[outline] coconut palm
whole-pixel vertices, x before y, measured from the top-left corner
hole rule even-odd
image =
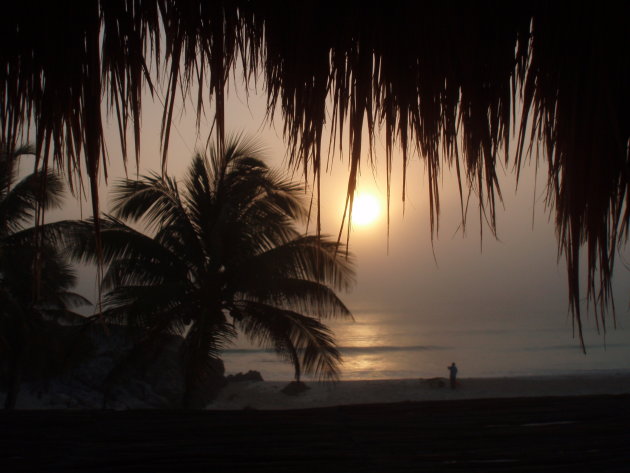
[[[224,153],[213,147],[208,156],[198,155],[194,157],[182,187],[174,178],[152,175],[136,180],[122,180],[113,191],[113,214],[101,219],[102,258],[108,267],[103,280],[105,320],[126,324],[132,329],[141,328],[143,344],[166,332],[184,335],[181,351],[185,383],[184,405],[189,405],[191,394],[200,381],[210,376],[222,352],[240,331],[254,342],[274,349],[280,356],[293,364],[297,381],[304,372],[325,379],[337,379],[341,357],[331,331],[321,319],[352,316],[334,291],[349,288],[353,278],[352,262],[338,252],[337,244],[323,237],[299,234],[296,224],[307,216],[300,198],[302,189],[269,169],[259,157],[260,151],[254,143],[236,138],[227,141]],[[99,258],[92,222],[76,223],[72,247],[73,257],[94,262]],[[129,225],[144,223],[146,232],[138,231]]]
[[[75,273],[48,238],[45,231],[32,226],[37,210],[60,206],[63,190],[62,182],[54,173],[37,171],[28,175],[16,183],[18,158],[23,154],[33,154],[33,148],[26,146],[10,152],[4,146],[0,151],[0,354],[3,361],[0,366],[7,392],[5,408],[15,407],[22,376],[26,374],[40,378],[60,368],[63,349],[66,344],[66,333],[56,329],[56,321],[76,321],[78,316],[69,309],[87,302],[84,298],[70,291],[76,280]]]

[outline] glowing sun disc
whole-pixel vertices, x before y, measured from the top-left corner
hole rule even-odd
[[[352,210],[352,223],[359,226],[371,224],[377,219],[380,213],[380,204],[378,198],[371,194],[363,193],[355,197]]]

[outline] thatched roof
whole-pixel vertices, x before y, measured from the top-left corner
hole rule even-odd
[[[479,195],[481,207],[493,226],[495,198],[500,197],[495,170],[500,159],[519,169],[530,144],[542,143],[549,170],[548,202],[555,210],[559,249],[567,257],[571,303],[579,326],[579,252],[584,244],[588,260],[588,295],[600,310],[608,306],[615,251],[627,241],[630,218],[630,163],[628,144],[630,133],[630,8],[627,2],[576,2],[567,7],[556,1],[404,2],[260,1],[86,0],[61,9],[55,2],[21,0],[5,11],[0,20],[0,100],[1,140],[15,144],[29,122],[36,126],[36,145],[43,160],[53,159],[75,176],[83,165],[92,187],[95,213],[98,209],[97,176],[104,171],[102,111],[109,108],[117,115],[123,143],[128,127],[134,131],[137,157],[142,89],[158,78],[168,84],[161,140],[166,157],[175,93],[209,77],[211,88],[197,98],[200,105],[211,100],[216,110],[216,129],[220,140],[224,133],[224,90],[241,60],[244,81],[262,75],[271,115],[279,104],[286,136],[296,163],[304,164],[317,186],[322,157],[323,126],[330,126],[339,146],[348,139],[351,162],[347,194],[351,197],[363,151],[372,144],[361,142],[365,126],[372,138],[381,125],[386,140],[388,169],[396,145],[402,147],[403,166],[411,150],[418,150],[428,168],[433,226],[439,210],[438,179],[443,165],[455,165],[465,195],[470,188]],[[157,63],[162,71],[160,78],[150,77],[148,65]],[[510,155],[509,144],[514,132],[518,135],[517,148]]]

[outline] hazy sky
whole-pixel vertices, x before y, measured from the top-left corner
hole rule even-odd
[[[567,337],[571,337],[571,322],[568,313],[567,285],[564,260],[557,261],[557,246],[553,222],[544,206],[546,172],[540,170],[534,195],[535,170],[533,165],[525,169],[517,193],[514,173],[510,170],[498,169],[505,203],[498,211],[498,241],[485,226],[481,242],[478,210],[475,200],[471,199],[466,236],[460,230],[461,212],[456,182],[450,173],[445,173],[441,189],[441,213],[438,236],[431,245],[427,181],[423,163],[416,155],[408,169],[408,192],[404,217],[401,202],[401,174],[400,161],[395,160],[393,178],[389,254],[387,250],[387,230],[384,207],[380,218],[375,224],[355,229],[351,234],[350,249],[357,256],[357,288],[342,297],[359,318],[362,311],[390,313],[397,312],[424,324],[437,320],[467,327],[494,329],[526,327],[566,327]],[[266,148],[270,166],[286,168],[285,149],[281,134],[282,123],[278,120],[275,127],[262,126],[265,102],[261,95],[251,94],[248,101],[244,93],[231,89],[229,97],[226,129],[259,138]],[[195,126],[194,106],[190,105],[185,109],[179,104],[180,117],[174,120],[169,151],[168,172],[181,177],[196,149],[203,148],[210,129],[210,120],[203,120],[198,136]],[[340,159],[336,153],[332,170],[322,180],[323,232],[336,236],[341,222],[347,177],[347,156]],[[152,105],[148,96],[144,104],[140,174],[160,169],[159,132],[161,116],[161,104]],[[618,324],[630,328],[629,296],[630,280],[630,250],[618,256],[614,280]],[[374,170],[364,161],[358,190],[368,190],[379,195],[384,206],[386,194],[383,145],[377,141],[377,160]],[[116,127],[112,121],[107,134],[110,158],[109,183],[124,175],[121,162]],[[94,292],[93,277],[86,271],[79,288],[84,293]],[[79,209],[69,197],[64,216],[79,217]],[[107,210],[106,187],[102,185],[103,209]],[[83,216],[90,215],[89,205],[83,203]],[[135,164],[129,163],[130,178],[135,174]],[[588,326],[595,327],[591,316],[586,322]]]

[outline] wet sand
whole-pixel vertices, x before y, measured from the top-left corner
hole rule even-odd
[[[612,395],[486,399],[365,404],[302,410],[110,411],[30,410],[0,413],[0,470],[8,472],[29,471],[165,472],[169,471],[248,472],[439,472],[444,471],[505,472],[626,472],[630,470],[630,395]]]
[[[245,408],[266,409],[298,409],[356,404],[366,404],[500,398],[537,397],[583,395],[630,394],[630,372],[550,376],[533,376],[490,378],[468,378],[458,379],[458,387],[454,390],[450,389],[448,378],[418,379],[401,379],[346,381],[335,383],[306,383],[309,389],[297,396],[287,396],[281,392],[288,382],[276,382],[272,381],[232,383],[225,387],[214,402],[209,405],[208,409],[219,409],[236,410]]]

